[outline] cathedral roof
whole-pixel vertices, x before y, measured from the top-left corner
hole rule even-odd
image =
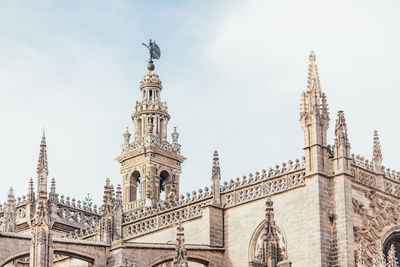
[[[140,83],[140,87],[141,91],[144,87],[149,87],[147,86],[153,87],[157,87],[160,89],[162,89],[162,83],[157,73],[153,71],[148,71],[143,77],[143,78]]]

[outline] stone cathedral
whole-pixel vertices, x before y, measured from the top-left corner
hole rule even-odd
[[[63,195],[57,188],[55,179],[49,180],[50,167],[47,163],[46,136],[41,140],[36,179],[29,179],[26,195],[15,196],[11,187],[6,202],[0,206],[0,266],[58,267],[63,266],[81,267],[85,266],[108,267],[193,267],[267,267],[354,266],[398,267],[400,255],[400,172],[384,167],[378,132],[373,133],[371,158],[352,154],[344,112],[340,110],[333,121],[334,140],[327,139],[330,122],[327,97],[320,86],[315,54],[311,52],[309,59],[307,86],[301,97],[299,121],[304,135],[304,156],[239,178],[225,179],[221,177],[221,168],[217,151],[212,156],[209,188],[195,188],[192,193],[180,193],[181,173],[186,158],[182,155],[177,128],[173,129],[170,140],[168,136],[168,123],[170,119],[166,103],[161,100],[163,85],[150,58],[148,70],[140,83],[141,99],[136,102],[131,116],[134,126],[133,132],[125,131],[120,153],[116,159],[120,163],[121,185],[113,186],[107,178],[104,186],[103,203],[98,206]]]

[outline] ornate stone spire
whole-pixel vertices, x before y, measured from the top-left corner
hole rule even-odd
[[[374,165],[375,171],[379,171],[381,170],[382,162],[383,159],[382,154],[378,132],[376,129],[374,132],[373,148],[373,152],[372,159]]]
[[[176,246],[176,255],[174,258],[174,267],[188,267],[188,263],[187,252],[185,245],[184,233],[184,229],[181,224],[181,222],[179,222],[179,224],[177,228],[177,234],[176,241],[177,239]]]
[[[336,121],[335,132],[335,140],[336,142],[336,139],[339,144],[348,145],[349,141],[348,143],[347,127],[343,111],[339,111],[338,113],[338,117]]]
[[[49,196],[49,200],[52,202],[55,202],[56,198],[56,183],[54,178],[52,178],[50,190]]]
[[[329,116],[328,105],[326,100],[326,96],[321,89],[315,53],[311,52],[309,57],[309,61],[307,85],[306,91],[302,93],[300,108],[300,119],[304,133],[305,147],[304,146],[305,154],[305,164],[306,170],[309,174],[317,172],[325,173],[326,172],[325,168],[329,153],[327,147],[327,130],[329,127]]]
[[[4,227],[6,232],[13,232],[15,231],[16,221],[16,202],[14,194],[13,189],[14,188],[10,187],[8,195],[6,210],[4,214]]]
[[[333,158],[334,162],[333,166],[335,174],[339,174],[345,172],[349,173],[351,168],[350,148],[350,144],[348,139],[347,128],[344,112],[339,110],[338,115],[336,122],[335,131],[335,136],[333,150]]]
[[[31,178],[30,177],[28,187],[28,191],[27,198],[28,202],[32,203],[34,201],[35,197],[35,195],[33,185],[33,179]]]
[[[388,252],[387,259],[388,259],[387,263],[387,267],[399,267],[398,264],[397,258],[396,256],[396,252],[394,244],[392,244]]]
[[[268,196],[266,202],[266,213],[265,211],[266,227],[265,225],[266,232],[265,239],[268,240],[273,241],[277,241],[278,237],[277,236],[276,224],[275,223],[274,214],[273,201],[270,199],[272,198]]]
[[[42,138],[40,146],[40,150],[38,162],[37,172],[38,176],[42,173],[45,173],[47,176],[48,174],[48,167],[47,156],[47,152],[46,148],[47,146],[46,141],[45,132],[43,132]]]
[[[37,171],[37,193],[36,212],[35,223],[38,225],[42,223],[49,224],[48,217],[47,189],[48,167],[47,159],[46,140],[45,133],[43,130],[42,140],[41,140]]]
[[[103,205],[104,209],[107,209],[111,204],[112,206],[112,189],[110,183],[110,179],[108,178],[106,178],[106,185],[104,187],[103,201]],[[102,211],[105,212],[105,211],[106,210]]]
[[[314,52],[315,51],[311,51],[309,57],[309,63],[308,74],[307,87],[308,91],[321,91],[320,84],[319,75],[316,63],[316,56]]]
[[[217,150],[215,150],[214,153],[213,157],[212,176],[212,184],[213,200],[213,204],[217,205],[221,205],[220,183],[221,179],[220,166],[219,160],[219,156]]]
[[[266,207],[265,218],[266,222],[265,229],[265,233],[263,237],[263,245],[262,260],[267,266],[276,267],[279,262],[283,259],[282,254],[281,248],[279,246],[279,240],[277,232],[277,227],[275,222],[274,215],[273,203],[270,197],[268,195],[266,202]]]

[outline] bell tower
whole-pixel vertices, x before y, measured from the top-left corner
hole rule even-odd
[[[158,59],[160,56],[160,51],[158,47],[154,42],[150,40],[149,44],[145,46],[149,49],[150,57],[148,67],[148,71],[140,82],[141,100],[136,102],[134,112],[131,117],[134,125],[133,138],[131,142],[131,134],[128,130],[123,134],[124,142],[121,147],[123,153],[116,159],[121,165],[121,171],[123,182],[123,203],[129,206],[128,209],[132,209],[140,207],[144,205],[154,205],[160,200],[166,199],[173,196],[179,195],[179,179],[181,172],[181,165],[186,158],[181,155],[181,146],[178,142],[179,135],[175,126],[172,135],[172,142],[167,141],[167,128],[170,117],[168,113],[166,102],[161,102],[162,83],[154,69],[153,59]]]

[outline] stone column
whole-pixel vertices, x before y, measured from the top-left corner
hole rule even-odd
[[[41,225],[35,227],[32,237],[32,240],[30,252],[30,267],[53,267],[53,249],[52,238],[47,226]]]

